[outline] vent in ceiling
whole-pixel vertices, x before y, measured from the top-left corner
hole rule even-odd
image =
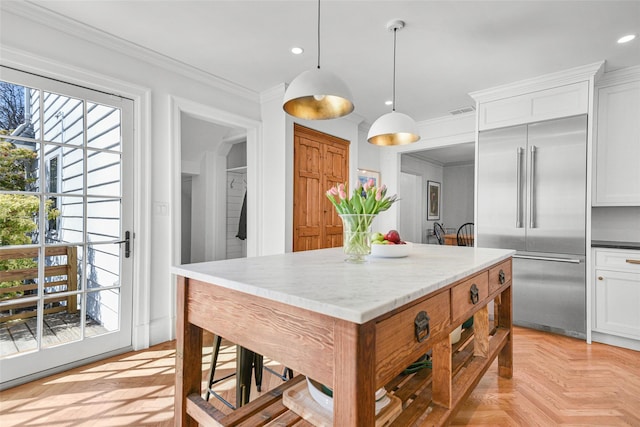
[[[454,115],[469,113],[475,111],[475,106],[471,106],[466,106],[462,107],[449,111],[449,114]]]

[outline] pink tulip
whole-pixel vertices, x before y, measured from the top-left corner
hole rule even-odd
[[[378,188],[377,193],[376,191],[375,199],[376,201],[380,201],[382,198],[382,192],[383,192],[382,188]]]
[[[342,190],[338,190],[339,192],[339,196],[341,200],[345,200],[347,198],[347,194],[344,190],[344,186]]]
[[[369,188],[374,187],[375,187],[375,182],[373,178],[370,178],[367,183],[367,184]]]
[[[332,187],[331,189],[327,191],[327,195],[338,196],[339,194],[339,193],[336,187]]]

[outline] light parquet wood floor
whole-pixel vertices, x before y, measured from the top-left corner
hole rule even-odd
[[[514,328],[514,376],[511,380],[499,379],[495,362],[453,421],[451,425],[488,426],[640,426],[640,353],[597,343],[588,346],[584,341],[522,328]],[[0,426],[173,426],[174,371],[175,343],[169,342],[141,351],[118,356],[0,392]],[[223,346],[219,371],[221,376],[234,369],[235,349],[228,345]],[[216,389],[226,397],[233,396],[233,379],[217,384]],[[281,380],[265,371],[263,390],[279,385]],[[203,361],[203,376],[207,372],[211,349],[207,346]],[[272,367],[280,369],[278,365],[267,360]],[[226,408],[216,400],[219,409]],[[254,388],[252,397],[258,396]]]

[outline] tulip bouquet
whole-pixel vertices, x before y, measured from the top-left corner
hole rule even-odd
[[[343,248],[349,262],[359,263],[364,262],[364,256],[371,253],[371,223],[377,214],[388,209],[398,200],[397,195],[387,196],[387,188],[384,184],[376,188],[375,181],[371,179],[364,183],[359,182],[349,199],[348,190],[344,184],[338,184],[330,188],[325,194],[332,203],[343,222]]]

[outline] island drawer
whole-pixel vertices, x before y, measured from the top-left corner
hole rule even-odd
[[[404,367],[408,366],[422,356],[433,346],[434,339],[441,339],[441,333],[449,328],[450,322],[450,300],[448,291],[444,291],[394,314],[382,320],[376,324],[376,368],[377,374],[376,387],[381,387],[397,375],[401,373]],[[429,334],[419,333],[420,337],[424,339],[419,343],[416,333],[416,318],[425,318],[420,312],[425,312],[429,319]]]
[[[484,300],[488,297],[489,291],[488,278],[489,272],[485,271],[466,280],[454,286],[451,290],[452,319],[454,324],[465,320],[469,315],[473,311],[474,307],[482,307]]]
[[[504,285],[510,282],[512,277],[512,265],[511,260],[507,260],[490,269],[489,272],[489,294],[494,292]]]

